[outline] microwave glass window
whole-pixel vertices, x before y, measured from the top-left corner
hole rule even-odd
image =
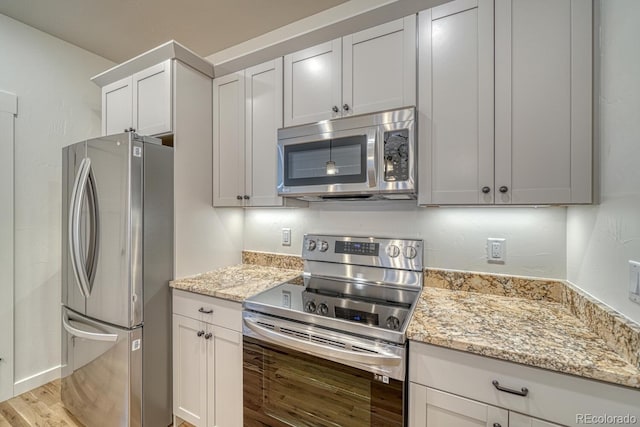
[[[285,184],[289,186],[366,182],[366,158],[367,138],[365,134],[346,137],[289,145],[284,147],[285,155]]]

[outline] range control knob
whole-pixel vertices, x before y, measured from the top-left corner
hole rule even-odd
[[[314,301],[308,301],[305,305],[305,311],[311,313],[312,313],[316,311],[316,305]]]
[[[309,251],[314,251],[316,247],[316,242],[313,240],[308,240],[306,243],[306,249]]]
[[[386,324],[387,328],[394,330],[398,330],[400,326],[400,322],[398,318],[394,316],[389,316],[386,321]]]
[[[319,249],[321,252],[325,252],[328,250],[329,246],[328,242],[324,241],[320,241],[319,244]]]
[[[386,250],[387,254],[392,258],[398,257],[400,253],[400,248],[396,245],[389,245]]]
[[[405,258],[410,259],[412,259],[416,257],[417,255],[417,251],[415,247],[411,246],[407,246],[404,250],[404,254]]]
[[[329,310],[327,305],[325,303],[321,303],[318,305],[317,312],[317,313],[323,315],[327,315],[328,311]]]

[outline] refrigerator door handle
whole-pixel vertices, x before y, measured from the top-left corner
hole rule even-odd
[[[69,324],[65,318],[63,318],[63,326],[66,331],[70,334],[77,337],[97,341],[101,341],[114,342],[118,340],[118,335],[116,334],[98,333],[85,331],[74,327]]]
[[[70,208],[69,223],[69,243],[72,267],[82,295],[86,298],[90,295],[89,280],[85,267],[83,257],[81,253],[80,228],[80,219],[82,207],[82,202],[86,188],[87,180],[89,179],[90,165],[91,162],[89,158],[84,158],[81,163],[73,185]]]

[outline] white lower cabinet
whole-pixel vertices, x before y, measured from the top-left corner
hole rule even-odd
[[[181,421],[186,421],[197,427],[223,427],[243,426],[242,388],[242,335],[239,329],[241,318],[241,308],[240,304],[214,298],[174,290],[173,305],[173,398],[174,425],[180,425]]]
[[[530,427],[580,426],[593,416],[626,416],[640,421],[640,391],[564,374],[412,341],[409,345],[409,427],[447,427],[451,426]]]

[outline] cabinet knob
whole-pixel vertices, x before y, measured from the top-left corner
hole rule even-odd
[[[490,187],[486,186],[484,186],[481,191],[486,194],[490,193],[491,190]]]
[[[212,337],[212,333],[208,333],[204,335],[204,338],[208,340],[209,339]]]
[[[349,111],[350,108],[348,104],[345,103],[343,106],[343,108],[345,111]]]
[[[246,200],[249,200],[250,198],[250,196],[248,195],[244,195],[244,197],[242,197]]]
[[[203,331],[198,331],[197,334],[198,337],[200,337],[204,335],[206,333]]]
[[[241,200],[244,198],[240,195],[238,195],[236,196],[237,200]]]
[[[332,109],[332,111],[336,113],[339,112],[339,108],[337,106],[333,106]]]
[[[499,189],[500,192],[503,193],[507,193],[508,191],[508,187],[506,186],[501,186]]]

